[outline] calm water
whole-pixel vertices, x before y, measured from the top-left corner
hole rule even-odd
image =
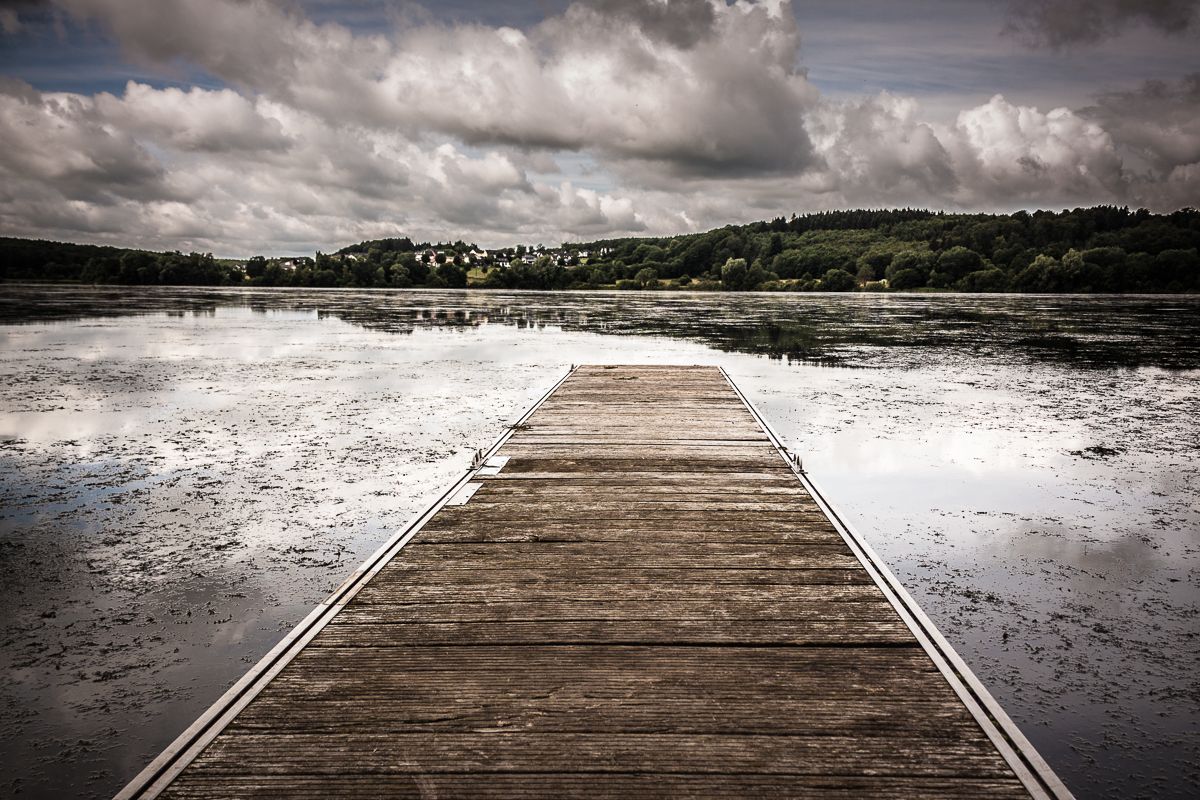
[[[598,294],[50,289],[3,287],[0,291],[0,666],[0,791],[31,797],[111,796],[377,547],[465,469],[475,448],[488,445],[573,363],[721,364],[748,393],[821,485],[883,557],[1078,797],[1195,797],[1200,791],[1200,488],[1196,455],[1200,434],[1200,298]]]

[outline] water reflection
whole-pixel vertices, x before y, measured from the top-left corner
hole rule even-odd
[[[1200,404],[1196,390],[1197,303],[1190,298],[860,297],[300,291],[70,290],[5,287],[0,295],[0,587],[3,771],[7,787],[37,796],[109,796],[439,489],[572,363],[702,363],[723,365],[797,450],[818,482],[874,545],[1078,796],[1194,797],[1200,699],[1197,689],[1200,528]]]
[[[335,318],[375,331],[404,334],[420,328],[470,328],[486,325],[509,325],[524,329],[557,328],[610,335],[659,336],[699,342],[719,350],[765,355],[790,361],[851,366],[896,366],[896,348],[909,350],[908,357],[922,363],[929,352],[950,346],[983,357],[1016,357],[1077,367],[1194,369],[1200,366],[1200,339],[1196,327],[1178,322],[1200,310],[1200,298],[1143,296],[1080,297],[1074,296],[844,295],[770,295],[671,293],[582,293],[311,290],[266,289],[76,288],[5,287],[0,294],[0,324],[154,314],[214,316],[219,309],[243,307],[260,316],[274,311],[315,312],[319,319]]]

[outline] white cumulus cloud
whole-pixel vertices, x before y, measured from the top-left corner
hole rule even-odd
[[[1060,108],[1044,113],[1035,108],[1014,106],[997,94],[986,104],[960,113],[950,139],[957,171],[963,184],[963,200],[969,203],[994,203],[1032,202],[1055,205],[1082,202],[1090,198],[1123,199],[1126,188],[1122,175],[1122,163],[1110,136],[1096,123],[1082,119],[1067,108]]]

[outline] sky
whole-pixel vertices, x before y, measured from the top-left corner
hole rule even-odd
[[[432,241],[466,240],[486,247],[679,234],[780,216],[850,208],[908,207],[1004,213],[1108,204],[1166,212],[1200,204],[1200,0],[837,0],[532,0],[450,0],[424,4],[385,0],[0,0],[0,235],[236,256],[325,253],[365,239],[403,236]]]

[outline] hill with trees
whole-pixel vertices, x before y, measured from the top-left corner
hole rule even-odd
[[[1200,212],[1189,208],[1167,215],[1105,206],[1061,212],[1019,212],[1009,215],[936,213],[912,209],[832,212],[727,227],[700,234],[659,239],[602,240],[577,246],[590,249],[609,248],[614,265],[618,261],[624,269],[653,269],[660,279],[719,282],[722,289],[773,289],[841,291],[857,288],[887,288],[895,290],[944,289],[977,292],[1191,292],[1200,290]]]
[[[655,238],[621,238],[562,244],[561,248],[523,247],[486,251],[462,241],[445,244],[414,243],[407,237],[366,241],[312,258],[252,258],[243,262],[218,260],[207,254],[158,253],[110,247],[0,238],[0,279],[8,281],[50,281],[139,285],[489,288],[550,290],[600,288],[747,291],[922,291],[1100,293],[1180,293],[1200,291],[1200,211],[1189,208],[1165,215],[1106,206],[1058,212],[1042,211],[1009,214],[952,214],[915,209],[836,211],[722,227],[704,233]]]

